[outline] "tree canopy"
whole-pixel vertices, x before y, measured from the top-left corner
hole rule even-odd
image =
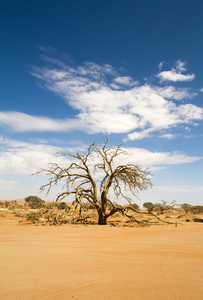
[[[40,170],[37,173],[45,172],[49,177],[49,181],[41,187],[41,190],[46,189],[48,194],[52,186],[63,182],[63,191],[57,196],[56,203],[71,195],[76,196],[74,201],[80,208],[80,210],[84,209],[84,202],[89,202],[94,206],[98,214],[98,224],[106,224],[107,218],[113,215],[114,213],[119,212],[127,216],[130,209],[135,210],[131,204],[133,203],[133,198],[137,197],[137,192],[146,190],[152,186],[150,178],[151,173],[149,169],[145,169],[138,165],[130,164],[118,164],[118,160],[122,161],[121,157],[128,154],[126,150],[121,148],[121,146],[112,147],[108,148],[108,138],[101,147],[94,142],[89,147],[86,153],[83,154],[59,153],[55,155],[69,158],[69,164],[65,167],[60,166],[56,163],[53,162],[49,164],[49,168]],[[110,190],[116,198],[122,197],[128,201],[129,205],[125,206],[117,205],[110,197]],[[103,176],[97,175],[102,172]],[[130,193],[132,197],[128,197]]]
[[[153,210],[155,206],[152,202],[145,202],[143,205],[143,207],[147,209],[150,214]]]
[[[25,200],[28,204],[30,208],[34,209],[43,207],[45,202],[45,201],[36,196],[29,196],[25,198]]]

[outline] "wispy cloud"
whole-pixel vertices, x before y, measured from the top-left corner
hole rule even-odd
[[[124,159],[124,163],[131,163],[143,165],[148,166],[160,166],[175,165],[195,162],[203,158],[203,157],[192,156],[188,156],[185,154],[181,152],[173,151],[175,152],[161,152],[155,151],[153,152],[143,148],[137,148],[130,147],[126,148],[127,152],[131,154],[130,156],[126,156],[122,159]]]
[[[188,192],[186,193],[190,192],[192,193],[199,192],[203,192],[203,186],[192,186],[186,185],[188,186],[155,186],[154,189],[157,190],[163,191],[166,192]]]
[[[81,144],[76,146],[70,147],[63,146],[62,147],[49,144],[47,140],[46,143],[32,143],[9,139],[1,136],[0,143],[1,150],[0,159],[0,174],[31,174],[37,171],[41,168],[46,168],[48,163],[52,161],[58,163],[63,166],[66,166],[72,160],[62,157],[56,157],[53,155],[57,152],[67,152],[74,153],[79,151],[85,152],[86,148],[83,146],[81,149]],[[179,152],[154,152],[141,148],[128,147],[124,149],[131,155],[125,156],[121,156],[116,160],[115,164],[125,164],[130,163],[137,164],[152,168],[155,171],[159,170],[169,165],[175,165],[194,162],[202,159],[201,157],[191,156],[187,156],[186,154]]]
[[[72,147],[72,148],[64,146],[62,147],[48,144],[48,142],[44,143],[32,143],[15,140],[9,139],[4,137],[0,137],[0,145],[1,149],[0,158],[0,174],[31,174],[37,171],[41,168],[46,168],[48,163],[52,161],[53,162],[59,163],[63,165],[68,161],[61,157],[55,157],[55,153],[64,151],[71,152],[75,152],[81,149],[81,145],[77,147]]]
[[[169,134],[165,134],[159,135],[159,138],[170,139],[168,140],[173,139],[174,139],[180,136],[179,134],[173,134],[167,133]]]
[[[194,74],[183,74],[181,73],[186,71],[185,65],[186,63],[179,60],[176,63],[176,67],[171,69],[172,70],[164,71],[163,71],[156,75],[162,80],[160,81],[171,81],[175,82],[182,81],[190,81],[194,80],[195,76]],[[162,61],[159,65],[159,70],[161,70],[163,65],[163,63]]]
[[[182,124],[194,124],[203,119],[203,109],[193,104],[184,104],[183,100],[193,98],[196,94],[187,88],[177,88],[171,85],[161,86],[156,86],[148,84],[138,86],[138,82],[129,76],[121,76],[112,66],[107,64],[99,65],[91,62],[87,62],[79,66],[70,66],[59,60],[46,57],[49,67],[33,67],[31,74],[38,78],[45,88],[64,98],[71,107],[80,112],[72,119],[53,119],[43,116],[31,116],[16,112],[0,112],[0,123],[16,131],[59,131],[84,130],[89,133],[126,133],[129,140],[139,139],[150,137],[157,131],[165,130],[177,127]],[[175,73],[181,72],[185,71],[185,63],[178,61],[176,65]]]
[[[87,130],[86,125],[82,123],[80,119],[67,119],[69,118],[63,119],[54,119],[42,116],[33,116],[23,113],[13,111],[10,111],[6,112],[0,112],[0,124],[13,130],[14,131],[18,132],[41,131],[46,131],[59,132],[75,130]]]
[[[150,133],[154,130],[151,128],[141,131],[135,132],[128,134],[126,139],[123,140],[126,141],[129,139],[130,140],[140,140],[147,137],[151,137],[154,136]]]
[[[45,46],[40,46],[39,49],[43,52],[50,55],[51,54],[54,52],[56,52],[56,50],[53,46],[49,46],[43,47]]]
[[[129,86],[134,86],[139,84],[139,82],[138,81],[134,81],[132,77],[128,76],[121,76],[114,79],[114,81],[120,85]],[[118,88],[120,88],[119,85]]]
[[[164,62],[165,61],[161,61],[158,66],[159,70],[161,70],[163,66]]]

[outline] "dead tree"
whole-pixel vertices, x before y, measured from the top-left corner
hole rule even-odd
[[[112,191],[117,198],[121,196],[127,200],[130,204],[133,200],[125,194],[130,192],[132,196],[137,197],[137,192],[146,190],[152,186],[152,184],[149,178],[151,174],[148,169],[143,169],[141,166],[129,164],[115,166],[115,160],[123,155],[129,155],[126,151],[119,146],[107,148],[108,138],[104,143],[103,147],[98,146],[95,142],[91,144],[86,154],[82,154],[58,153],[57,156],[62,156],[67,157],[73,161],[66,167],[61,167],[56,163],[50,163],[50,168],[46,169],[41,169],[38,173],[44,172],[50,177],[48,183],[42,186],[41,185],[41,190],[47,189],[48,194],[52,186],[63,182],[65,183],[63,187],[64,191],[58,195],[56,201],[60,201],[71,194],[75,194],[75,201],[80,207],[82,211],[84,208],[84,202],[87,201],[94,206],[98,214],[98,224],[103,225],[107,224],[107,219],[115,213],[120,211],[123,215],[127,215],[127,212],[130,207],[126,206],[117,205],[109,199],[109,192]],[[96,171],[100,173],[103,172],[103,177],[96,177]]]

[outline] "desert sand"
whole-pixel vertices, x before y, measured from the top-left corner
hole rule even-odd
[[[198,300],[203,299],[203,265],[202,261],[203,255],[203,244],[202,240],[203,224],[199,223],[185,223],[176,227],[172,225],[155,226],[143,228],[135,228],[85,225],[39,226],[21,224],[15,219],[0,218],[0,227],[1,252],[0,259],[0,299],[19,299],[24,300],[37,299],[41,300],[50,299],[103,299],[107,300],[122,299],[134,300],[138,299],[165,300]]]

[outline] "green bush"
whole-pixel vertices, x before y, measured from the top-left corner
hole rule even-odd
[[[145,207],[150,214],[153,210],[154,210],[155,206],[152,202],[145,202],[143,205],[144,209]]]
[[[137,210],[139,210],[139,206],[135,203],[131,204],[130,206]]]
[[[34,209],[39,208],[41,208],[45,206],[45,201],[36,196],[28,196],[30,197],[25,198],[25,200],[28,204],[30,208]]]
[[[56,203],[58,204],[56,205],[58,209],[60,209],[65,210],[67,207],[68,206],[67,203],[63,202],[58,202],[60,203]]]
[[[22,214],[19,212],[14,212],[14,216],[17,217],[22,217]]]
[[[56,206],[55,202],[51,202],[53,203],[44,203],[44,207],[48,209],[52,209]]]
[[[29,221],[33,221],[31,222],[35,223],[35,221],[40,221],[38,220],[42,217],[42,213],[38,212],[30,212],[32,213],[28,213],[26,216],[26,220]]]

